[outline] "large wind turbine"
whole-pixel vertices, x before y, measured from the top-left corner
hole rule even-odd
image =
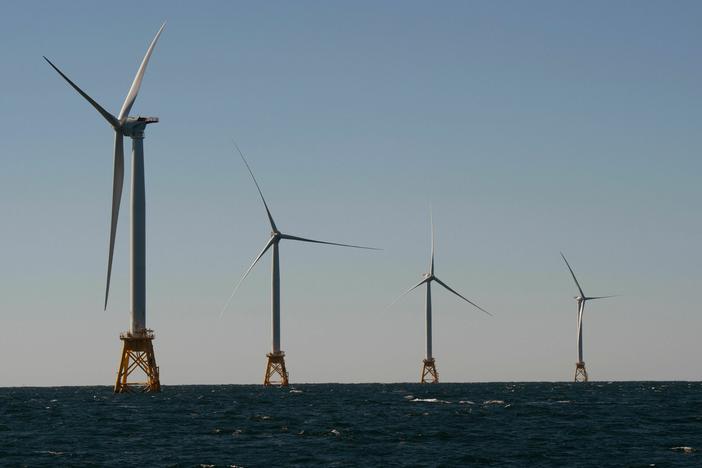
[[[266,244],[239,281],[233,291],[223,310],[227,307],[234,294],[249,273],[265,253],[272,247],[273,252],[272,257],[272,352],[267,354],[268,359],[264,382],[265,386],[278,384],[282,386],[288,386],[288,374],[286,370],[284,358],[285,353],[281,350],[280,341],[280,275],[279,244],[281,240],[287,240],[372,250],[381,250],[375,248],[315,240],[290,235],[283,233],[278,229],[260,188],[248,163],[237,145],[235,145],[255,184],[265,209],[272,231]],[[276,373],[279,378],[278,382],[274,380]]]
[[[432,314],[431,283],[434,281],[452,293],[488,315],[492,315],[484,309],[457,292],[442,281],[435,275],[434,260],[434,253],[435,249],[433,217],[430,214],[431,234],[431,253],[428,273],[423,274],[424,279],[409,289],[395,300],[393,304],[401,298],[416,288],[424,284],[426,285],[425,309],[426,331],[426,354],[423,363],[420,383],[438,383],[439,379],[432,350]]]
[[[588,382],[588,376],[583,357],[582,334],[582,321],[585,304],[587,301],[615,297],[614,295],[606,296],[599,296],[587,297],[583,291],[571,267],[565,257],[563,253],[560,253],[567,266],[574,280],[579,292],[579,295],[574,297],[577,304],[577,337],[578,359],[576,366],[574,381],[577,382]]]
[[[119,392],[128,391],[130,387],[126,378],[137,366],[147,374],[148,382],[140,384],[146,391],[156,391],[160,389],[159,377],[152,346],[153,333],[146,328],[146,257],[144,158],[143,141],[146,125],[158,122],[158,117],[128,116],[138,94],[150,58],[157,42],[165,26],[164,22],[151,42],[142,61],[118,115],[114,116],[106,110],[71,80],[47,58],[43,57],[55,71],[99,112],[114,130],[114,166],[111,217],[104,309],[107,309],[116,232],[124,179],[124,157],[123,138],[126,136],[132,139],[131,203],[130,207],[131,223],[130,250],[130,321],[129,332],[121,335],[124,345],[115,391]]]

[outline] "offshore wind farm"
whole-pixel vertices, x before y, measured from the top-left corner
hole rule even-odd
[[[513,358],[509,344],[520,340],[519,334],[507,327],[504,337],[495,334],[503,321],[511,319],[525,294],[530,297],[525,315],[531,318],[524,324],[535,339],[532,343],[547,343],[552,334],[530,326],[540,323],[561,333],[569,328],[562,302],[564,285],[558,287],[560,266],[545,260],[565,246],[578,245],[577,254],[585,264],[579,267],[601,272],[589,288],[621,291],[625,298],[608,304],[617,311],[609,316],[607,327],[593,330],[590,360],[606,364],[597,371],[598,379],[617,376],[615,353],[606,345],[617,342],[597,335],[605,330],[625,330],[635,306],[639,328],[648,323],[639,316],[641,295],[631,267],[642,267],[639,257],[616,261],[618,254],[606,245],[621,245],[626,240],[632,245],[640,241],[616,215],[625,211],[626,195],[617,197],[612,184],[591,191],[563,192],[561,184],[583,175],[569,170],[563,177],[519,171],[521,181],[533,178],[540,185],[531,187],[511,178],[512,169],[502,170],[498,187],[492,190],[482,171],[494,178],[498,173],[484,153],[490,150],[488,138],[476,149],[453,147],[445,156],[431,151],[424,140],[394,151],[370,154],[359,145],[358,133],[351,141],[351,152],[335,141],[333,148],[327,143],[335,128],[345,125],[354,133],[362,119],[335,125],[326,121],[318,144],[323,151],[292,139],[288,129],[297,133],[309,131],[291,117],[302,108],[291,108],[277,126],[282,145],[275,142],[277,135],[260,133],[264,120],[248,100],[246,112],[234,112],[227,98],[247,99],[249,95],[242,90],[213,89],[211,78],[225,78],[220,72],[210,74],[203,61],[193,68],[203,73],[204,86],[185,92],[171,87],[178,75],[172,68],[185,62],[178,59],[184,30],[181,24],[155,52],[155,43],[161,32],[149,44],[144,40],[162,19],[145,24],[139,31],[120,40],[93,35],[88,27],[83,35],[74,35],[87,48],[76,51],[74,43],[61,47],[58,41],[38,54],[50,57],[55,71],[45,66],[31,75],[43,78],[41,107],[50,113],[35,116],[35,126],[47,129],[53,152],[69,146],[62,138],[66,130],[53,134],[68,121],[81,134],[81,145],[70,144],[74,159],[68,156],[60,159],[73,179],[59,185],[58,172],[42,183],[52,192],[60,195],[62,187],[79,187],[82,197],[62,206],[76,211],[70,213],[71,223],[51,223],[71,227],[73,234],[62,236],[67,249],[41,250],[46,243],[34,238],[41,230],[29,230],[27,242],[37,248],[45,265],[79,265],[86,273],[70,288],[62,284],[58,292],[80,298],[84,312],[95,311],[96,298],[82,292],[103,289],[100,309],[125,310],[130,315],[129,333],[146,328],[146,297],[150,304],[149,321],[176,327],[174,338],[184,343],[185,335],[194,332],[216,336],[205,353],[222,368],[231,364],[219,356],[213,343],[227,339],[226,328],[237,343],[245,343],[246,356],[240,364],[249,371],[228,374],[245,382],[261,381],[253,353],[273,352],[272,321],[264,329],[258,315],[248,315],[248,309],[272,308],[272,281],[264,286],[254,279],[220,319],[217,312],[232,291],[231,275],[237,276],[236,265],[250,264],[246,247],[255,242],[255,222],[260,214],[244,202],[251,194],[245,190],[252,181],[246,165],[233,163],[231,139],[244,140],[270,180],[267,195],[281,204],[277,211],[292,220],[283,222],[334,240],[336,232],[360,244],[378,244],[385,249],[378,256],[346,256],[349,267],[320,263],[314,283],[309,283],[312,263],[323,261],[326,255],[341,261],[334,250],[290,250],[289,275],[277,295],[285,296],[292,318],[301,306],[313,314],[311,323],[325,326],[325,334],[316,333],[321,347],[331,348],[333,341],[348,340],[341,347],[362,354],[361,360],[377,359],[384,346],[383,330],[391,330],[397,344],[381,354],[379,369],[391,367],[391,363],[410,361],[399,349],[410,349],[417,340],[409,320],[390,318],[376,310],[392,298],[391,290],[403,288],[402,279],[423,247],[411,239],[422,239],[410,235],[422,227],[415,222],[430,199],[448,222],[443,234],[442,251],[450,253],[444,264],[451,269],[441,276],[449,276],[459,292],[461,283],[476,291],[498,318],[474,324],[472,316],[456,313],[461,304],[433,296],[432,311],[447,308],[441,325],[432,323],[432,343],[440,343],[447,356],[443,364],[444,374],[480,380],[511,379],[511,372],[495,372]],[[560,216],[542,217],[540,223],[528,222],[518,209],[484,196],[516,183],[524,203],[534,204],[537,196],[554,214],[561,214],[557,196],[568,199],[584,216],[591,217],[596,209],[607,225],[586,230],[590,242],[560,224]],[[123,167],[123,138],[138,124],[153,127],[138,106],[146,109],[164,107],[168,119],[157,126],[158,138],[152,138],[149,150],[154,152],[130,175],[130,167]],[[480,367],[466,367],[461,356],[461,340],[451,336],[458,329],[468,332],[467,340],[479,348],[487,348],[483,331],[498,341],[498,352]],[[136,192],[127,194],[134,204],[132,216],[138,221],[130,224],[134,235],[121,238],[123,241],[135,241],[130,249],[121,251],[117,231],[123,177],[131,177]],[[104,150],[105,128],[98,119],[89,119],[70,93],[62,93],[50,71],[60,72],[60,76],[110,124],[110,136],[116,144],[111,152],[113,163],[97,157]],[[415,380],[416,368],[393,366],[392,374],[371,368],[353,377],[344,374],[326,377],[332,380]],[[572,371],[563,369],[568,361],[549,356],[529,365],[536,366],[524,374],[549,379],[572,378]],[[86,369],[105,369],[90,375],[90,381],[112,380],[113,366],[105,366],[111,352],[91,353]],[[183,138],[186,122],[191,127],[201,121],[190,116],[206,116],[208,108],[226,109],[226,118],[205,118],[197,139]],[[255,94],[271,110],[275,102],[301,91],[291,83],[291,92],[277,86],[266,88],[272,95]],[[105,333],[124,326],[115,321],[119,313],[84,315]],[[113,115],[103,107],[103,96],[96,98],[93,90],[118,95],[123,102],[120,112]],[[124,64],[117,58],[134,55],[137,77],[127,75],[132,83],[125,100]],[[106,237],[108,241],[107,281],[104,272],[89,272],[85,267],[105,269],[96,259],[104,247],[92,246]],[[310,329],[291,320],[286,342],[295,346]],[[180,347],[165,343],[165,356],[172,356],[177,370],[184,357]],[[309,370],[323,367],[322,355],[306,352],[302,346],[302,359],[310,363]],[[680,359],[668,360],[658,367],[669,377],[685,368],[677,367]],[[58,210],[51,205],[56,197],[44,197],[42,209],[47,223]],[[426,301],[424,297],[403,298],[403,309],[415,307],[414,300],[425,302],[424,306],[415,304],[426,312]],[[657,325],[652,330],[675,326],[675,330],[683,329],[676,321],[656,322],[655,314],[650,317]],[[358,348],[350,337],[373,337],[373,345]],[[144,237],[148,230],[150,244],[148,264],[142,265]],[[199,370],[188,371],[188,382],[208,380]],[[583,204],[594,195],[605,192],[607,203]],[[207,311],[215,311],[216,328],[207,327]],[[332,319],[338,327],[354,331],[334,337]],[[530,163],[544,171],[546,162],[533,155]],[[31,379],[19,366],[6,374]],[[150,176],[142,194],[139,171]],[[622,356],[622,368],[634,369],[629,356]],[[571,347],[564,338],[552,341],[563,347],[563,354]],[[168,318],[186,318],[188,333],[176,331],[186,325]],[[242,67],[232,69],[227,81],[246,71]],[[300,378],[313,381],[324,377],[301,373]],[[126,52],[147,47],[145,57]],[[642,349],[646,334],[629,337],[644,341],[632,347]],[[7,180],[7,188],[21,179],[21,173]],[[183,111],[196,102],[200,106],[186,116]],[[507,157],[497,141],[496,158]],[[36,136],[27,141],[31,146],[44,141]],[[32,367],[42,369],[41,359],[33,361]],[[520,260],[515,268],[507,253]],[[354,117],[359,111],[344,103]],[[646,355],[646,362],[656,362],[656,356]],[[8,264],[17,264],[8,250]],[[147,296],[145,273],[150,268]],[[188,184],[205,184],[195,191]],[[102,235],[100,217],[108,230]],[[657,251],[645,246],[655,260]],[[334,313],[321,310],[333,304]],[[36,263],[28,251],[22,255]],[[90,61],[105,57],[97,66]],[[419,340],[427,342],[426,329]],[[92,286],[102,276],[102,286]],[[307,277],[310,290],[300,280]],[[73,315],[61,314],[70,323]],[[372,125],[384,129],[378,119]],[[23,311],[21,302],[11,305]],[[104,186],[111,183],[112,190],[106,192]],[[241,79],[252,83],[250,74]],[[211,374],[222,380],[226,374]],[[104,349],[93,343],[91,350]],[[324,80],[316,77],[315,87]],[[13,245],[22,245],[18,236]],[[118,258],[131,258],[123,264]],[[205,40],[197,35],[190,40]],[[209,198],[217,191],[217,200]]]
[[[92,2],[57,4],[31,1],[4,5],[0,19],[3,107],[0,117],[0,408],[0,466],[699,466],[702,449],[702,384],[697,361],[701,320],[696,299],[702,264],[698,108],[702,6],[686,0],[675,4],[499,4],[486,2],[285,4],[128,2],[115,8]]]

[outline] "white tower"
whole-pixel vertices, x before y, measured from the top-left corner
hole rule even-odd
[[[588,375],[583,357],[583,342],[582,323],[584,310],[586,302],[590,300],[609,298],[614,296],[587,297],[584,293],[571,267],[565,257],[563,253],[560,253],[567,266],[575,282],[579,292],[579,295],[574,297],[577,304],[577,342],[578,360],[576,363],[574,378],[574,382],[588,382]]]
[[[271,234],[263,249],[255,259],[234,288],[223,310],[226,309],[239,286],[263,255],[272,247],[272,300],[271,304],[272,346],[271,352],[267,354],[267,364],[264,379],[264,386],[276,385],[287,386],[290,382],[284,359],[285,353],[281,350],[280,329],[280,270],[279,245],[282,240],[287,240],[371,250],[381,250],[375,248],[315,240],[284,234],[278,229],[260,188],[247,161],[237,146],[236,147],[254,182],[264,205],[271,229]]]
[[[126,392],[136,388],[146,391],[160,391],[159,369],[156,365],[152,342],[154,338],[153,332],[146,327],[146,258],[145,193],[143,140],[146,125],[158,122],[157,117],[130,117],[129,113],[138,94],[145,71],[154,48],[165,26],[164,22],[149,46],[123,104],[118,116],[113,116],[82,90],[49,60],[43,57],[65,80],[105,118],[115,131],[113,189],[107,275],[104,307],[106,311],[109,294],[115,239],[124,180],[124,155],[123,140],[125,136],[132,139],[132,165],[130,199],[130,216],[131,220],[130,243],[130,316],[129,331],[120,335],[123,345],[123,349],[114,392]],[[128,377],[137,367],[146,374],[146,382],[128,382]]]
[[[435,275],[434,260],[434,252],[435,248],[433,218],[430,213],[431,235],[431,253],[429,265],[429,272],[423,275],[424,279],[404,293],[393,302],[393,304],[402,297],[414,289],[424,284],[426,285],[425,308],[425,355],[421,372],[420,383],[438,383],[439,379],[438,373],[432,348],[432,308],[431,285],[433,281],[440,285],[450,292],[467,302],[488,315],[493,315],[454,290],[442,281]]]

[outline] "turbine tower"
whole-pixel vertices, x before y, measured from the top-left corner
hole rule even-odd
[[[239,147],[235,144],[237,150],[248,170],[255,184],[265,209],[272,230],[269,238],[264,247],[238,282],[230,296],[222,312],[226,309],[235,293],[246,277],[261,258],[272,246],[272,350],[267,355],[267,363],[264,381],[265,386],[277,385],[288,386],[289,378],[284,359],[285,353],[281,350],[280,329],[280,273],[279,244],[281,240],[287,240],[371,250],[381,250],[375,248],[315,240],[290,235],[280,232],[274,220],[260,188],[249,165]]]
[[[563,253],[560,253],[567,266],[574,280],[579,292],[579,295],[574,297],[577,304],[577,338],[578,360],[576,366],[574,378],[574,382],[588,382],[588,375],[583,358],[582,331],[582,321],[585,304],[587,301],[614,297],[616,296],[599,296],[587,297],[584,293],[571,267],[565,257]]]
[[[393,304],[410,292],[421,285],[426,284],[425,306],[426,340],[426,351],[421,374],[420,383],[438,383],[439,379],[432,348],[432,312],[431,283],[434,281],[452,293],[488,315],[492,315],[484,309],[457,292],[442,281],[435,275],[434,260],[434,253],[435,247],[433,218],[430,212],[431,236],[431,253],[428,273],[423,274],[423,279],[396,299]]]
[[[117,117],[112,115],[73,82],[54,64],[48,58],[43,57],[55,71],[99,112],[115,131],[114,150],[114,168],[110,233],[104,307],[106,311],[108,300],[116,232],[124,179],[124,155],[123,140],[125,136],[132,139],[131,203],[130,208],[131,225],[130,242],[130,322],[129,331],[120,335],[123,346],[114,392],[119,393],[127,392],[136,389],[152,392],[160,391],[159,369],[156,364],[152,341],[154,337],[153,331],[146,328],[146,252],[144,159],[143,139],[146,125],[159,122],[157,117],[130,117],[129,113],[134,103],[140,88],[145,71],[154,48],[165,26],[165,22],[158,31],[148,48]],[[146,375],[147,382],[128,382],[128,376],[139,367]]]

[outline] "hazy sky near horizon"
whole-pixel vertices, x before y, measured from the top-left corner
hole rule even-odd
[[[112,129],[41,58],[46,55],[109,111],[117,113],[150,40],[164,19],[169,21],[153,56],[131,115],[157,115],[162,121],[146,130],[146,155],[148,271],[147,324],[156,330],[155,348],[163,384],[261,383],[270,341],[270,254],[255,267],[220,320],[219,313],[233,286],[268,239],[269,227],[255,188],[231,144],[234,138],[247,156],[281,230],[295,235],[385,248],[380,253],[298,243],[282,243],[282,341],[292,382],[385,382],[418,380],[424,349],[423,291],[416,290],[389,309],[392,300],[422,278],[429,255],[428,205],[434,206],[438,277],[494,314],[490,318],[442,290],[434,289],[434,351],[442,381],[571,380],[576,358],[576,289],[558,253],[564,251],[588,295],[622,294],[587,306],[584,325],[585,360],[593,380],[700,379],[700,312],[697,295],[702,281],[700,151],[702,5],[698,2],[320,2],[123,2],[118,9],[105,2],[23,2],[4,3],[0,23],[0,106],[0,386],[33,385],[113,384],[120,350],[119,333],[128,327],[128,189],[123,197],[109,307],[103,311],[112,174]]]

